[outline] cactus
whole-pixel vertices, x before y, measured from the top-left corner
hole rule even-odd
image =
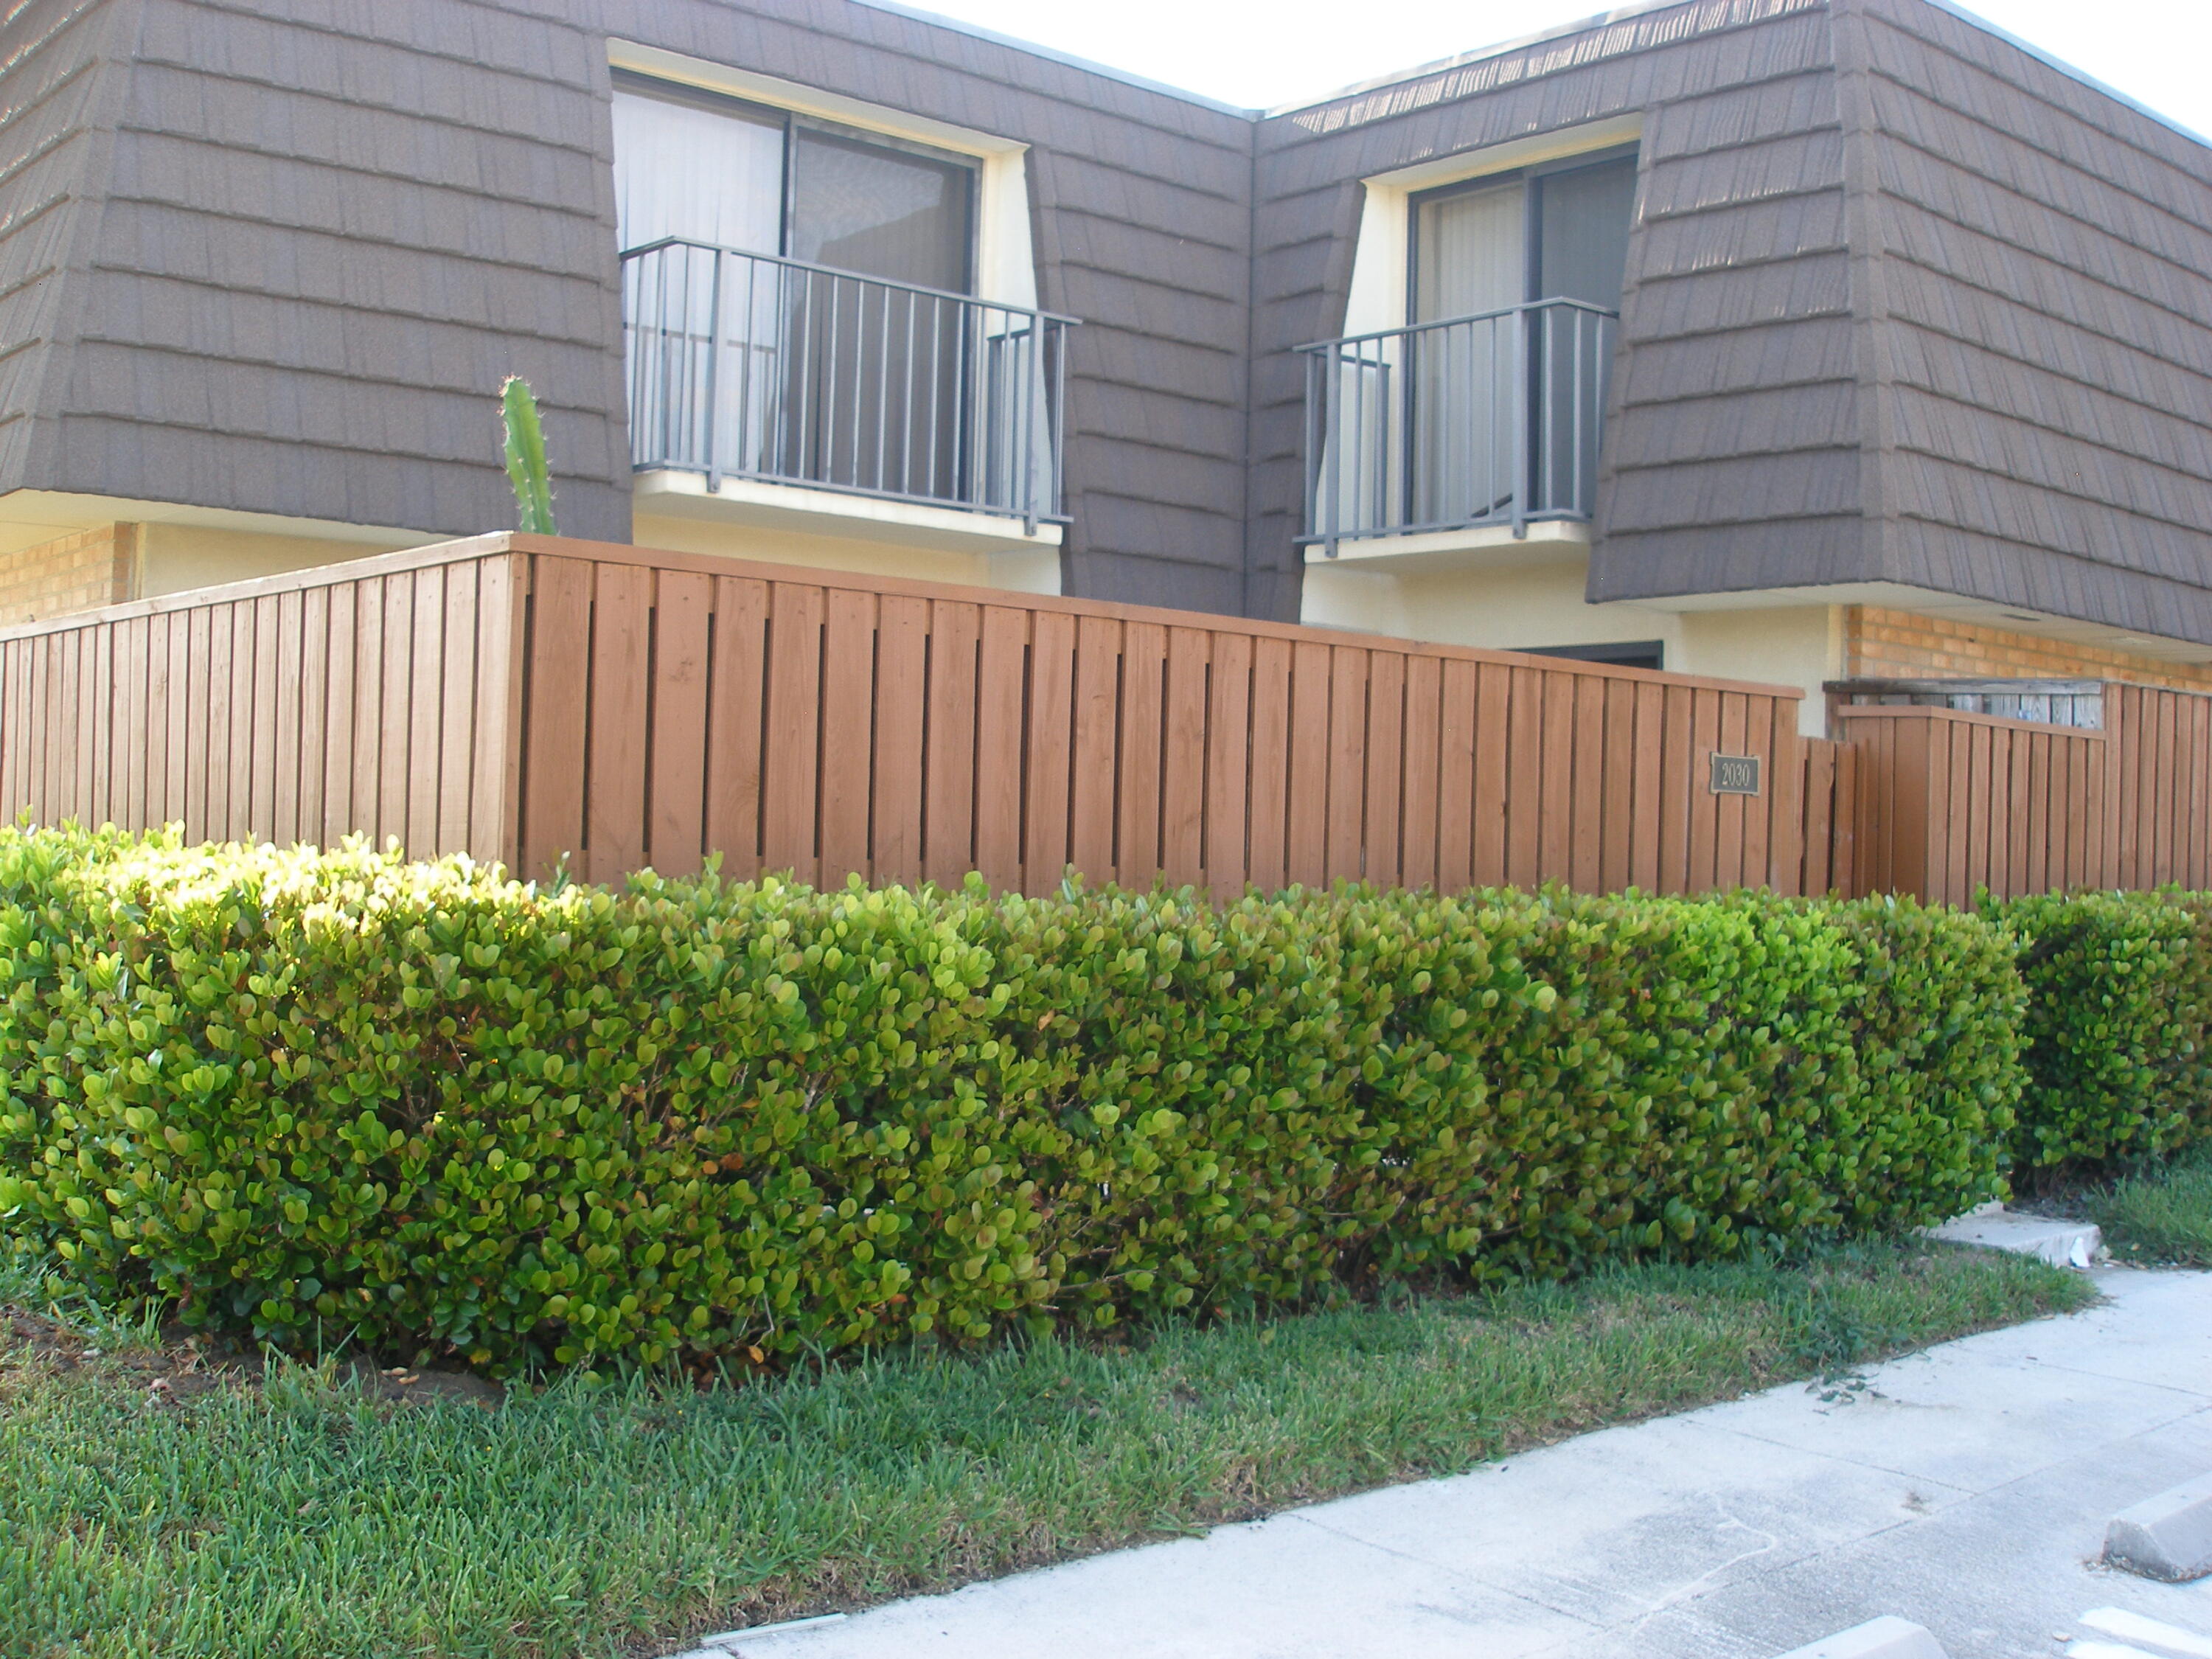
[[[536,400],[530,385],[520,377],[509,377],[501,388],[505,465],[517,499],[519,530],[525,533],[556,535],[547,459]]]

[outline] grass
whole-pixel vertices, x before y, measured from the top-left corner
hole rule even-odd
[[[286,1366],[163,1407],[146,1387],[144,1328],[64,1309],[81,1328],[70,1355],[18,1340],[0,1356],[0,1652],[28,1659],[118,1656],[586,1656],[667,1653],[701,1632],[927,1589],[1389,1482],[1455,1472],[1518,1448],[1798,1377],[1824,1377],[1922,1344],[2081,1305],[2092,1293],[2081,1279],[2021,1259],[1896,1242],[1855,1245],[1790,1261],[1620,1268],[1579,1279],[1141,1335],[1118,1347],[1039,1341],[979,1353],[903,1352],[816,1375],[702,1392],[648,1378],[514,1390],[495,1412],[454,1402],[394,1408],[327,1368]],[[20,1266],[11,1289],[19,1304],[42,1290]]]
[[[2102,1229],[2107,1246],[2118,1260],[2147,1265],[2171,1265],[2200,1268],[2212,1267],[2212,1145],[2203,1146],[2166,1164],[2127,1176],[2082,1194],[2079,1206]]]

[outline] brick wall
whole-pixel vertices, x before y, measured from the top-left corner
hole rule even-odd
[[[45,618],[94,608],[134,597],[139,526],[118,523],[69,535],[0,556],[0,625]]]
[[[1873,607],[1845,607],[1844,623],[1844,674],[1849,678],[1979,678],[2114,679],[2190,690],[2212,690],[2212,665],[2180,664],[1971,624]]]

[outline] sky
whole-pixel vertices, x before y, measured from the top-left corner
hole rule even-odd
[[[1241,106],[1266,107],[1311,99],[1337,88],[1585,18],[1603,9],[1605,0],[908,0],[909,3]],[[2204,0],[1978,0],[1969,10],[2200,134],[2212,135],[2212,4]]]

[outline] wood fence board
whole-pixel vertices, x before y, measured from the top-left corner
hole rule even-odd
[[[1597,886],[1600,890],[1619,890],[1632,884],[1632,852],[1636,844],[1639,810],[1648,810],[1652,803],[1638,801],[1636,738],[1638,685],[1629,682],[1601,680],[1605,702],[1603,732],[1603,783],[1600,823],[1601,849]]]
[[[1607,769],[1605,730],[1607,682],[1599,677],[1577,675],[1573,683],[1571,783],[1566,879],[1583,891],[1601,890],[1603,855],[1602,819]]]
[[[66,779],[65,759],[70,749],[67,733],[73,684],[73,660],[77,643],[75,636],[60,636],[40,641],[39,708],[36,717],[40,759],[35,793],[42,822],[65,823],[70,815],[70,804],[63,787]]]
[[[1722,693],[1701,689],[1691,692],[1689,741],[1683,769],[1687,779],[1688,846],[1688,890],[1706,890],[1723,884],[1719,864],[1719,818],[1710,788],[1709,758],[1718,748],[1721,731]]]
[[[2143,795],[2140,748],[2146,731],[2142,696],[2130,689],[2118,698],[2126,714],[2119,728],[2118,787],[2114,796],[2113,809],[2118,829],[2118,878],[2120,885],[2136,887],[2145,884],[2148,861],[2142,856],[2140,814],[2130,808]]]
[[[1626,835],[1625,883],[1647,893],[1657,890],[1660,878],[1665,691],[1662,684],[1643,680],[1629,687],[1629,710],[1619,739],[1628,750],[1625,800],[1632,815]]]
[[[872,829],[872,870],[877,881],[913,885],[924,880],[924,768],[928,689],[929,602],[903,595],[886,595],[879,601],[875,719],[876,737]]]
[[[1716,812],[1715,851],[1715,884],[1724,889],[1741,886],[1746,880],[1747,803],[1752,798],[1739,794],[1717,795],[1711,793],[1708,771],[1705,803]],[[1717,746],[1718,753],[1741,755],[1749,744],[1747,699],[1740,695],[1723,692],[1719,698],[1719,726]]]
[[[1478,669],[1474,664],[1447,659],[1440,665],[1437,730],[1436,860],[1437,887],[1449,893],[1474,885],[1474,848],[1478,819],[1483,809],[1475,782],[1476,737],[1480,693]]]
[[[1218,897],[1232,897],[1243,892],[1248,875],[1249,752],[1252,726],[1252,640],[1237,633],[1212,635],[1210,643],[1211,661],[1203,861],[1208,886]]]
[[[1096,884],[1114,879],[1116,874],[1117,780],[1116,744],[1121,678],[1121,623],[1110,618],[1086,617],[1078,619],[1076,631],[1070,830],[1073,863],[1089,884]]]
[[[531,574],[531,636],[526,650],[526,756],[522,781],[521,872],[526,878],[544,879],[565,856],[580,863],[583,853],[588,680],[581,667],[590,662],[593,568],[580,559],[538,558]],[[374,706],[374,692],[357,687],[356,696],[363,707]]]
[[[1328,772],[1325,793],[1313,798],[1326,813],[1327,844],[1324,879],[1359,881],[1364,875],[1369,651],[1356,646],[1338,646],[1330,650]]]
[[[1291,714],[1289,726],[1286,845],[1287,880],[1310,888],[1328,880],[1328,783],[1329,765],[1333,663],[1330,647],[1318,642],[1300,642],[1292,648]]]
[[[1164,737],[1161,763],[1160,866],[1170,885],[1194,884],[1204,880],[1203,854],[1210,634],[1196,628],[1171,628],[1168,630],[1166,670],[1163,702]]]
[[[300,762],[302,717],[305,595],[296,592],[270,596],[276,624],[273,701],[273,770],[269,831],[273,842],[288,845],[303,839],[299,810]]]
[[[32,809],[27,780],[27,757],[31,738],[31,718],[27,690],[26,662],[32,648],[30,641],[19,639],[0,642],[0,794],[5,795],[0,805],[9,822]]]
[[[87,632],[91,648],[85,665],[87,683],[82,701],[88,712],[88,750],[78,768],[88,784],[83,821],[92,828],[113,820],[109,794],[112,763],[113,672],[113,625],[96,625]]]
[[[2052,801],[2051,765],[2054,744],[2050,734],[2035,733],[2027,736],[2024,774],[2021,781],[2021,801],[2017,811],[2021,830],[2015,879],[2020,891],[2039,892],[2050,887],[2051,808]]]
[[[1026,685],[1029,611],[990,605],[983,608],[978,665],[975,771],[975,867],[995,889],[1012,890],[1023,887],[1024,698],[1007,692]]]
[[[1803,871],[1798,890],[1810,896],[1832,892],[1838,888],[1833,853],[1843,811],[1839,759],[1844,745],[1823,739],[1808,742],[1805,747]]]
[[[1249,880],[1263,890],[1275,890],[1288,884],[1286,836],[1291,805],[1289,787],[1291,744],[1292,647],[1283,640],[1261,638],[1254,642],[1249,849]]]
[[[323,834],[322,795],[326,691],[329,589],[317,588],[301,591],[296,614],[297,655],[296,728],[293,736],[291,835],[302,842],[321,844]]]
[[[771,586],[763,774],[763,868],[769,872],[788,872],[799,882],[812,884],[819,879],[820,758],[825,590],[814,585],[778,581]],[[1018,750],[1009,758],[1018,766]]]
[[[1503,702],[1504,772],[1498,802],[1505,816],[1503,880],[1510,886],[1535,886],[1543,878],[1542,817],[1546,782],[1546,688],[1550,680],[1545,671],[1516,666],[1511,671]]]
[[[769,602],[768,582],[725,574],[714,579],[714,610],[709,626],[707,751],[704,782],[707,851],[721,855],[723,872],[734,879],[750,879],[763,872],[763,765]]]
[[[231,628],[228,605],[221,605],[192,613],[191,656],[195,665],[205,665],[205,673],[194,672],[187,743],[191,778],[196,781],[188,801],[186,838],[193,842],[222,839],[228,823],[228,772],[224,748],[216,737],[218,729],[227,729],[227,702],[230,684]]]
[[[1402,836],[1403,856],[1400,878],[1408,888],[1437,888],[1439,884],[1438,836],[1443,753],[1441,692],[1443,663],[1432,657],[1413,655],[1406,660],[1404,700]]]
[[[1538,878],[1544,881],[1571,881],[1576,769],[1575,728],[1577,678],[1556,678],[1545,675],[1538,678],[1542,709],[1540,767],[1537,788],[1531,798],[1537,808]]]
[[[447,582],[453,570],[443,568],[416,572],[411,598],[413,617],[406,630],[409,645],[401,728],[404,730],[409,761],[404,770],[406,786],[402,813],[404,843],[411,849],[437,847],[444,769],[445,659],[449,647],[446,635]]]
[[[1503,884],[1510,878],[1511,820],[1509,807],[1511,774],[1513,673],[1510,666],[1485,663],[1475,669],[1477,686],[1473,744],[1474,801],[1471,854],[1474,886],[1486,887]]]
[[[946,886],[957,885],[976,866],[975,840],[978,716],[976,691],[981,628],[981,606],[940,600],[931,605],[931,640],[924,779],[924,867],[927,878]]]
[[[1027,890],[1040,894],[1054,890],[1065,878],[1073,857],[1072,771],[1078,619],[1064,614],[1039,612],[1032,617],[1025,763],[1024,837],[1022,860]]]
[[[1368,717],[1364,741],[1364,794],[1360,878],[1382,887],[1401,884],[1405,677],[1407,658],[1397,653],[1377,651],[1369,653]]]
[[[409,830],[408,810],[416,757],[410,753],[411,714],[416,685],[414,678],[415,592],[418,580],[431,573],[410,571],[393,574],[384,581],[384,612],[377,737],[378,751],[377,835],[380,842],[397,838],[404,842]]]
[[[329,632],[325,648],[325,671],[322,845],[334,847],[359,827],[353,811],[354,744],[357,690],[356,684],[359,592],[356,584],[347,583],[330,589]],[[175,626],[184,617],[172,616],[172,679],[181,680],[187,660]],[[172,800],[180,800],[183,784],[178,758],[173,757]],[[179,729],[172,723],[173,741]]]
[[[1690,755],[1693,738],[1693,693],[1689,687],[1669,684],[1662,689],[1660,710],[1650,737],[1660,766],[1659,816],[1654,890],[1676,895],[1688,890],[1690,877],[1689,800],[1695,782]]]
[[[819,753],[819,883],[841,887],[851,873],[871,874],[869,811],[872,775],[875,706],[876,598],[865,592],[832,589],[823,606]]]
[[[2179,701],[2177,714],[2177,735],[2182,783],[2175,826],[2175,879],[2194,890],[2203,888],[2207,876],[2203,854],[2205,819],[2206,701],[2199,697]]]
[[[449,567],[446,572],[441,650],[437,665],[438,678],[431,694],[437,701],[438,763],[435,799],[427,816],[434,823],[435,844],[442,850],[463,850],[471,847],[471,805],[477,757],[476,684],[479,639],[479,566],[471,564]]]
[[[151,628],[149,617],[132,617],[116,624],[116,652],[118,676],[114,788],[116,796],[114,820],[118,825],[142,825],[149,822],[146,811],[146,763],[149,748],[147,686]],[[5,701],[0,701],[0,732],[5,729]],[[4,699],[4,672],[0,671],[0,699]]]
[[[1162,769],[1166,744],[1167,629],[1151,623],[1128,623],[1123,628],[1117,868],[1118,879],[1132,887],[1148,885],[1161,867]]]
[[[1767,734],[1765,751],[1771,758],[1762,796],[1756,804],[1757,830],[1747,854],[1753,860],[1749,880],[1781,892],[1795,891],[1802,860],[1803,812],[1802,740],[1797,730],[1797,711],[1785,704],[1764,702],[1753,705]]]
[[[647,784],[649,804],[647,852],[653,866],[664,876],[685,877],[699,872],[707,846],[706,811],[710,625],[714,603],[714,579],[693,571],[660,572],[653,596],[651,633],[650,756]]]

